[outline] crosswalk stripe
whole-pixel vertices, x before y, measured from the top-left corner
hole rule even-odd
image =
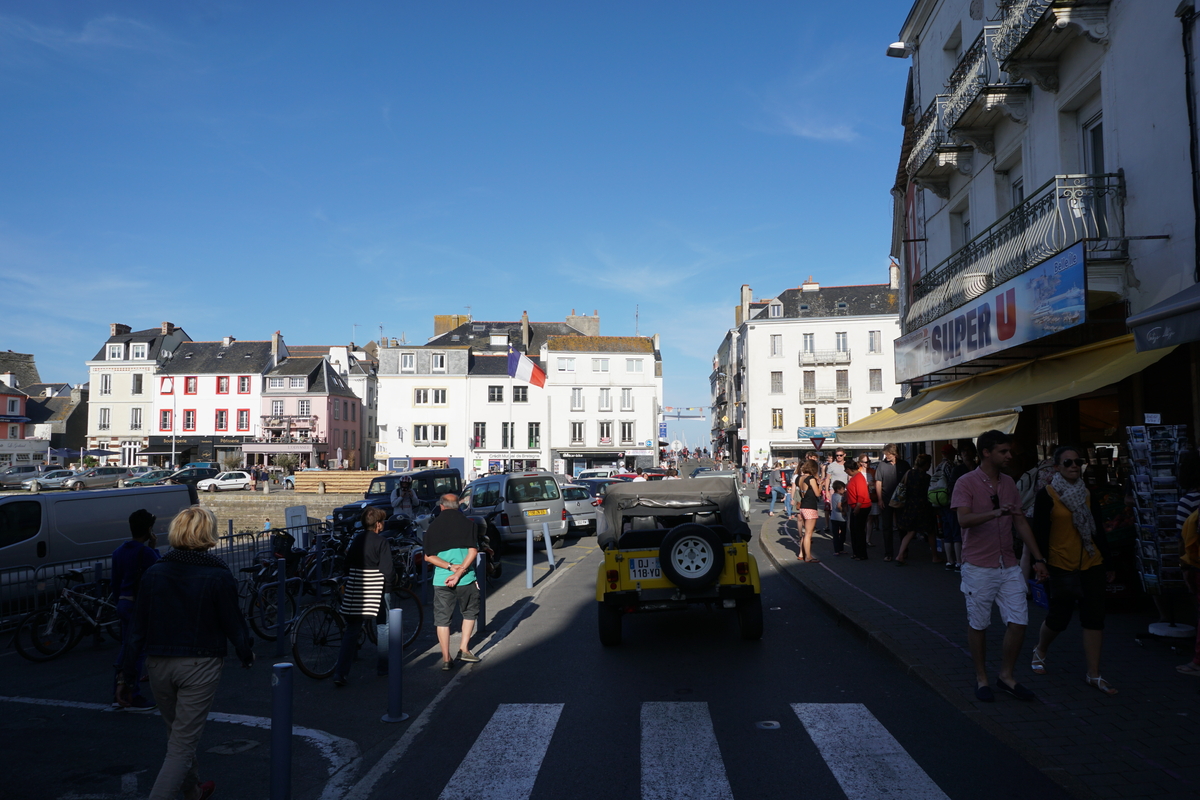
[[[491,718],[439,796],[439,800],[522,800],[530,796],[564,704],[501,704]]]
[[[732,800],[732,794],[706,702],[645,702],[641,708],[641,800]]]
[[[819,704],[795,703],[792,707],[849,800],[866,800],[885,796],[894,800],[949,800],[946,796],[879,721],[861,704]]]

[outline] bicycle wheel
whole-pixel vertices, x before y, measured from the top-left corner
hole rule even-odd
[[[291,632],[292,653],[295,664],[306,675],[315,679],[324,679],[332,674],[336,666],[345,627],[345,620],[330,606],[322,604],[308,607],[295,622]]]
[[[268,641],[275,641],[277,626],[277,590],[273,586],[266,590],[259,592],[251,598],[251,606],[250,623],[256,634]],[[288,619],[294,619],[296,615],[296,603],[293,595],[285,593]]]
[[[398,589],[392,593],[391,607],[402,609],[402,626],[404,647],[408,648],[416,639],[421,632],[423,621],[423,608],[418,596],[408,589]]]
[[[23,619],[15,637],[14,642],[20,654],[31,661],[47,661],[62,655],[74,645],[81,634],[70,614],[53,608],[32,612]]]

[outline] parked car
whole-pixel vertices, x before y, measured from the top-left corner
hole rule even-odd
[[[151,470],[136,474],[130,479],[125,482],[125,486],[146,486],[158,484],[173,474],[173,470],[157,469],[151,469]]]
[[[744,504],[735,479],[725,476],[684,481],[669,481],[637,486],[627,484],[611,487],[598,520],[597,541],[605,556],[597,571],[596,588],[599,639],[605,647],[621,643],[623,618],[627,614],[687,609],[692,604],[736,609],[742,639],[757,640],[763,635],[761,585],[755,556],[748,550],[752,533],[745,520],[748,499]]]
[[[26,480],[40,475],[45,469],[43,465],[37,464],[24,464],[22,465],[13,465],[0,470],[0,486],[5,487],[18,487]]]
[[[582,470],[577,477],[581,479],[600,478],[608,478],[623,470],[617,467],[605,467],[603,468],[592,468]]]
[[[116,466],[100,466],[91,468],[67,478],[64,482],[63,488],[75,491],[84,489],[113,488],[118,486],[120,481],[129,479],[133,476],[126,467]]]
[[[75,474],[74,470],[68,469],[58,469],[42,473],[23,481],[21,487],[29,491],[35,491],[64,488],[65,481]]]
[[[612,478],[584,478],[580,479],[576,479],[573,484],[585,487],[593,497],[602,500],[606,493],[609,486],[616,484],[624,483],[621,480]]]
[[[146,465],[136,465],[129,467],[130,472],[136,477],[152,471],[156,471],[158,468]]]
[[[558,483],[550,472],[533,471],[484,476],[471,483],[463,493],[462,500],[466,507],[464,513],[474,516],[484,516],[498,510],[495,524],[504,542],[525,541],[527,530],[533,530],[535,541],[542,542],[546,529],[554,541],[563,538],[569,529],[567,513]]]
[[[691,473],[689,477],[695,478],[705,473],[711,472],[715,471],[713,467],[696,467]]]
[[[184,465],[184,469],[193,468],[205,468],[220,471],[221,465],[216,462],[191,462]]]
[[[596,518],[601,501],[593,496],[585,486],[574,484],[561,485],[561,492],[568,519],[569,528],[594,530],[596,525]]]
[[[197,490],[211,492],[230,490],[251,490],[251,478],[249,473],[241,471],[227,471],[213,477],[201,480],[196,483]]]
[[[213,468],[199,467],[186,467],[162,479],[159,483],[195,486],[202,480],[214,477],[218,474],[218,470]]]
[[[389,473],[373,480],[361,500],[334,509],[332,514],[335,531],[351,530],[361,524],[362,511],[368,507],[380,507],[392,516],[391,494],[398,482],[406,476],[412,479],[414,491],[422,508],[417,511],[430,511],[441,496],[448,493],[459,494],[462,490],[461,474],[457,468],[438,468]]]

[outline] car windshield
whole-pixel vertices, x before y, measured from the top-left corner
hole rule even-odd
[[[567,500],[584,500],[589,499],[590,496],[585,488],[563,488],[563,497]]]
[[[390,482],[384,479],[376,479],[371,482],[367,494],[390,494],[392,487]]]
[[[522,503],[527,502],[537,502],[557,499],[560,497],[557,483],[552,476],[540,477],[516,478],[508,480],[505,497],[508,502]]]

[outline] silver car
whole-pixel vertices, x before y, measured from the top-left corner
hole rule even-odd
[[[44,473],[36,477],[23,481],[21,487],[29,491],[37,491],[49,489],[59,489],[64,488],[65,481],[76,474],[72,469],[56,469]]]
[[[63,488],[75,491],[84,489],[107,488],[117,487],[120,481],[133,477],[127,467],[115,466],[101,466],[92,468],[68,478],[64,481]]]
[[[567,513],[557,481],[551,472],[539,471],[484,476],[468,486],[461,499],[466,514],[476,516],[486,516],[495,511],[494,523],[505,543],[525,541],[527,531],[533,531],[535,542],[541,542],[547,530],[552,540],[562,539],[568,531]]]
[[[575,529],[585,529],[595,531],[599,502],[598,498],[593,498],[586,487],[573,484],[562,485],[561,490],[570,528]]]
[[[14,488],[20,486],[26,480],[37,477],[44,471],[44,466],[35,464],[26,464],[24,465],[14,465],[0,469],[0,486]]]

